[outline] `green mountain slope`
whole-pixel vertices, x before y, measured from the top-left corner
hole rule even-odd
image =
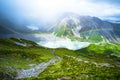
[[[17,73],[18,68],[20,70],[24,70],[29,69],[34,67],[40,63],[47,62],[57,56],[61,58],[62,59],[58,59],[56,63],[48,65],[45,70],[38,75],[32,77],[24,78],[19,79],[21,80],[59,80],[57,79],[64,80],[110,80],[119,80],[120,78],[120,58],[118,57],[116,57],[120,55],[120,45],[114,44],[107,44],[109,43],[103,44],[91,44],[89,47],[75,51],[73,51],[66,49],[62,48],[58,49],[54,49],[44,48],[31,41],[25,40],[23,39],[12,38],[8,39],[0,39],[0,80],[4,80],[6,79],[11,80],[17,78],[15,77],[20,75],[21,74]],[[27,44],[26,46],[17,44],[14,42],[17,42]]]

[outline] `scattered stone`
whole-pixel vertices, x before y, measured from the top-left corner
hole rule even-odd
[[[84,61],[84,63],[89,63],[89,61]]]
[[[108,67],[112,66],[108,63],[99,63],[99,64],[102,68],[104,66]]]
[[[45,63],[45,62],[39,64],[32,68],[24,70],[25,69],[21,70],[16,70],[17,74],[18,73],[17,77],[14,78],[16,79],[27,78],[37,76],[38,75],[46,69],[48,65],[49,66],[51,64],[55,64],[56,62],[56,60],[60,60],[61,58],[57,56],[56,57],[52,59]]]

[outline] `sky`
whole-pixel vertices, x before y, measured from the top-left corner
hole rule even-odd
[[[95,16],[100,18],[104,20],[113,20],[115,21],[120,20],[120,0],[0,0],[0,21],[2,16],[3,18],[3,16],[7,18],[11,21],[16,23],[23,24],[28,28],[32,30],[36,30],[40,28],[39,27],[43,26],[48,25],[48,23],[54,22],[56,20],[63,14],[67,12],[70,12],[75,13],[80,15],[84,15]]]

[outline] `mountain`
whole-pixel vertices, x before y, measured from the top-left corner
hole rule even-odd
[[[72,40],[77,40],[87,42],[110,42],[119,43],[120,41],[120,23],[114,23],[106,21],[104,21],[96,17],[86,16],[82,16],[72,13],[66,13],[54,23],[50,23],[50,25],[53,24],[53,26],[47,27],[45,31],[38,29],[37,26],[32,26],[27,23],[25,25],[16,23],[13,21],[11,21],[3,16],[1,16],[0,21],[0,37],[5,38],[15,37],[18,38],[22,38],[34,41],[36,42],[45,41],[53,38],[54,40],[54,37],[65,38],[65,39],[68,38]],[[49,35],[54,34],[54,35],[55,36],[50,38],[45,35],[41,37],[42,34],[46,33]],[[31,29],[32,28],[34,29]]]
[[[16,49],[21,47],[23,48],[26,47],[37,47],[39,45],[37,44],[36,43],[29,40],[24,39],[20,38],[15,38],[1,39],[0,37],[0,44],[1,48],[0,49],[4,49],[5,47],[5,49],[12,48],[14,49],[15,47]]]
[[[103,40],[103,39],[108,41],[111,42],[119,42],[120,34],[120,24],[118,23],[112,23],[105,21],[102,20],[96,17],[86,16],[80,16],[76,14],[70,14],[66,15],[62,18],[56,23],[52,26],[49,29],[49,31],[53,32],[56,36],[65,37],[69,37],[82,38],[80,39],[84,40],[82,39],[87,40],[98,42]],[[97,39],[98,37],[98,41]]]
[[[3,13],[0,13],[0,38],[7,38],[14,37],[21,38],[30,39],[31,41],[31,35],[29,36],[25,36],[25,34],[32,34],[33,32],[37,32],[36,31],[31,29],[31,28],[28,27],[32,25],[29,24],[32,24],[32,20],[31,22],[27,21],[28,20],[22,21],[25,23],[19,22],[19,18],[18,21],[15,21],[15,20],[5,16]],[[34,38],[33,35],[32,38]]]
[[[60,80],[58,79],[63,80],[110,80],[108,79],[116,80],[120,80],[120,55],[120,46],[117,44],[109,44],[107,43],[99,45],[97,44],[90,44],[90,46],[74,51],[63,48],[55,49],[48,48],[42,47],[38,45],[34,42],[27,40],[19,38],[15,38],[1,39],[0,37],[0,80]]]

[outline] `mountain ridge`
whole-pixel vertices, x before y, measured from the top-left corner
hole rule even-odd
[[[80,37],[80,34],[81,36],[84,32],[84,36],[88,36],[89,38],[89,34],[90,35],[94,32],[95,32],[101,36],[102,36],[110,42],[116,42],[120,41],[118,40],[120,37],[120,24],[117,23],[117,24],[102,20],[96,17],[86,16],[81,16],[73,14],[71,14],[64,16],[64,17],[52,26],[49,29],[49,31],[53,32],[55,35],[60,36],[71,36],[71,35],[75,37]]]

